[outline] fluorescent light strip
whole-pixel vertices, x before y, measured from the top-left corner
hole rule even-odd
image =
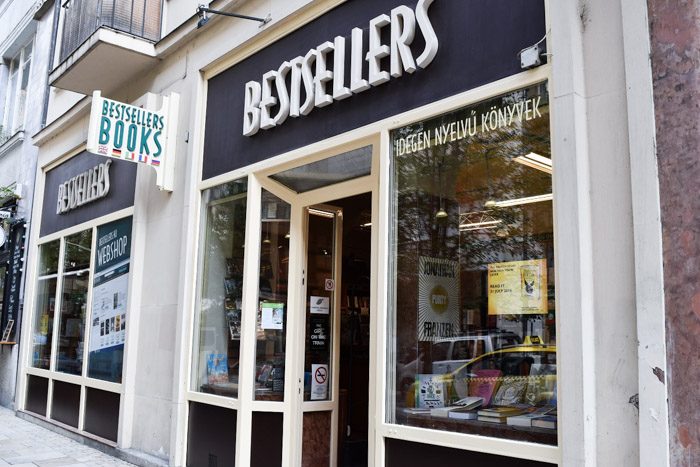
[[[486,228],[493,228],[502,223],[503,222],[500,218],[496,220],[479,222],[459,225],[459,229],[462,231],[466,231],[475,230]]]
[[[520,156],[513,158],[514,161],[524,165],[547,173],[552,174],[552,163],[551,159],[532,152],[524,156]]]
[[[546,194],[533,196],[516,199],[500,201],[497,202],[493,205],[498,208],[510,207],[528,204],[540,202],[550,201],[553,199],[553,195],[550,193]]]
[[[328,218],[334,218],[335,214],[331,212],[324,211],[312,208],[308,208],[308,213],[310,214]]]

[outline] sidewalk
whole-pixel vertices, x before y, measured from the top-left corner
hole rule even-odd
[[[0,467],[10,466],[15,467],[93,467],[120,466],[129,467],[133,465],[84,445],[34,424],[16,417],[13,411],[0,406]]]

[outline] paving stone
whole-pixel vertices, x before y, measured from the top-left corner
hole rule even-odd
[[[131,467],[131,464],[79,443],[47,429],[17,417],[13,411],[0,407],[0,467],[97,467],[102,466],[115,467]]]

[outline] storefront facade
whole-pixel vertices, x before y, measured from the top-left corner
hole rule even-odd
[[[131,103],[146,92],[181,94],[173,193],[157,192],[151,169],[130,162],[92,155],[83,150],[89,105],[37,136],[44,148],[37,178],[40,226],[31,239],[31,313],[24,326],[19,394],[22,412],[127,452],[139,463],[154,456],[171,465],[409,465],[425,464],[584,465],[596,458],[640,461],[643,441],[663,433],[665,411],[654,396],[642,403],[655,408],[655,426],[626,401],[639,389],[637,334],[633,193],[640,180],[624,157],[608,157],[626,145],[610,127],[636,125],[626,109],[624,72],[605,82],[591,78],[597,57],[585,54],[599,46],[571,24],[577,12],[544,2],[358,1],[305,5],[238,47],[223,46],[228,33],[222,23],[204,30],[183,78],[168,85],[183,61],[176,50],[148,78],[111,94]],[[635,428],[610,438],[605,434],[619,424]],[[250,12],[265,17],[265,6],[251,1]],[[536,44],[535,60],[520,54]],[[621,23],[606,26],[623,36]]]

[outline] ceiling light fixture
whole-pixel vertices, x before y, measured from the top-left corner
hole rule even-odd
[[[478,222],[463,224],[459,226],[460,231],[469,231],[485,229],[495,228],[499,226],[503,222],[501,218],[493,220]]]
[[[511,207],[534,203],[549,201],[553,200],[553,193],[538,195],[509,200],[498,201],[493,204],[494,207],[499,208]]]
[[[331,219],[335,217],[334,213],[317,209],[313,208],[308,208],[308,213],[312,215],[315,215],[328,218],[332,218]]]
[[[552,175],[552,160],[549,158],[540,155],[530,151],[527,155],[515,157],[513,160],[523,165],[545,172]]]
[[[266,18],[262,18],[239,14],[226,12],[218,10],[210,9],[206,5],[200,4],[197,8],[196,13],[199,18],[197,25],[197,30],[205,25],[206,25],[210,18],[207,14],[208,13],[225,16],[256,21],[261,23],[261,27],[271,21],[271,17],[269,14]]]

